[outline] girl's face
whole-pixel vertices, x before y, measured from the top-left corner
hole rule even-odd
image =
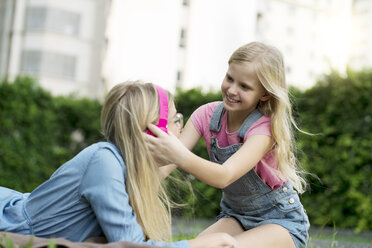
[[[268,100],[270,96],[263,87],[259,81],[256,75],[252,64],[248,62],[236,63],[232,62],[229,66],[228,70],[224,79],[221,86],[222,95],[224,104],[224,108],[232,113],[236,112],[245,116],[249,115],[253,111],[255,110],[259,102]]]
[[[168,116],[168,123],[167,127],[168,131],[172,132],[175,136],[179,138],[181,131],[183,127],[183,118],[182,114],[177,113],[177,111],[174,103],[172,103],[170,109],[169,107]]]

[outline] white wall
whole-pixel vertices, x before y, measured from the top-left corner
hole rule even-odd
[[[111,11],[111,16],[108,23],[109,44],[107,54],[107,63],[105,67],[105,74],[110,88],[115,84],[128,80],[142,80],[156,83],[170,90],[174,87],[176,78],[176,72],[179,36],[179,13],[182,4],[180,0],[138,0],[134,1],[130,0],[113,0]]]
[[[255,39],[255,33],[254,31],[257,5],[255,0],[237,0],[233,1],[227,0],[208,0],[198,1],[196,0],[191,2],[189,33],[187,52],[186,74],[184,87],[189,88],[199,86],[207,90],[211,89],[216,90],[220,90],[220,85],[227,70],[227,63],[230,56],[237,48]]]

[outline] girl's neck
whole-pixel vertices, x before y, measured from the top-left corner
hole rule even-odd
[[[236,112],[226,111],[227,117],[227,128],[230,133],[239,130],[241,126],[244,123],[245,119],[254,111],[246,112]]]

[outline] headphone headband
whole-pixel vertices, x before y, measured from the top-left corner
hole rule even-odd
[[[157,126],[165,132],[168,133],[167,131],[168,113],[168,99],[166,91],[161,87],[156,85],[157,93],[158,91],[159,103],[159,122]]]
[[[157,85],[155,85],[156,89],[157,89],[159,104],[159,121],[157,125],[156,126],[158,127],[166,133],[169,133],[167,132],[168,114],[168,99],[166,91],[161,87]],[[147,133],[153,135],[154,137],[154,134],[149,130],[147,130]]]

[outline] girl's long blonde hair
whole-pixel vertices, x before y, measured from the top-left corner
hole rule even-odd
[[[268,101],[260,102],[258,108],[263,114],[271,118],[271,130],[272,136],[275,142],[275,150],[277,157],[280,171],[292,184],[299,193],[304,193],[306,186],[306,182],[303,176],[305,172],[300,167],[294,155],[296,147],[293,132],[293,127],[299,130],[292,116],[292,109],[285,77],[285,70],[282,53],[274,47],[258,42],[252,42],[237,49],[231,56],[229,60],[229,64],[234,63],[242,63],[247,62],[254,66],[257,77],[262,86],[272,95]]]
[[[137,220],[141,226],[147,239],[166,242],[171,241],[171,224],[170,203],[161,179],[157,165],[151,155],[143,137],[144,132],[148,123],[157,123],[159,115],[159,104],[157,90],[153,84],[145,84],[139,81],[129,81],[117,85],[111,89],[107,96],[102,108],[101,117],[101,125],[104,135],[108,141],[116,145],[120,152],[125,162],[126,170],[126,189],[128,193],[131,206],[136,214]],[[168,93],[169,104],[173,104],[173,97]]]

